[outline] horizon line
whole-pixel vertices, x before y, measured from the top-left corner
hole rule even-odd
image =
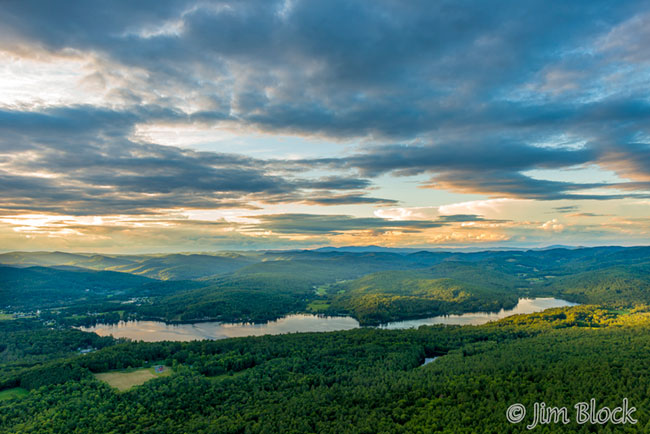
[[[374,245],[357,246],[353,245],[345,246],[326,246],[307,248],[263,249],[224,249],[220,250],[172,251],[168,252],[158,251],[153,251],[134,253],[105,253],[97,251],[53,250],[0,250],[0,255],[27,253],[56,253],[86,255],[125,256],[156,255],[192,255],[245,252],[288,252],[315,251],[327,249],[338,251],[349,249],[358,249],[361,254],[363,249],[375,249],[391,251],[410,251],[414,252],[427,251],[444,252],[463,251],[467,253],[474,253],[492,251],[519,251],[542,250],[568,250],[610,248],[637,248],[650,247],[650,244],[619,245],[613,244],[603,244],[601,245],[557,245],[535,246],[494,246],[482,248],[465,246],[466,247],[390,247]]]

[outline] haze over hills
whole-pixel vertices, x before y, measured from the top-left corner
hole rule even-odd
[[[144,254],[140,255],[126,254],[69,253],[57,251],[23,252],[19,251],[0,253],[0,264],[12,266],[69,266],[101,270],[124,271],[136,274],[150,273],[155,274],[172,267],[184,265],[194,267],[205,268],[208,274],[210,265],[216,268],[215,274],[222,272],[222,267],[233,270],[247,264],[286,257],[294,257],[310,255],[314,258],[328,257],[320,254],[343,253],[388,253],[407,255],[422,252],[442,254],[474,253],[483,255],[492,252],[516,252],[558,250],[583,250],[596,249],[609,252],[625,249],[643,248],[645,246],[629,247],[615,246],[587,247],[556,245],[538,248],[522,248],[500,247],[486,249],[476,248],[401,248],[373,246],[322,247],[314,249],[286,250],[268,250],[200,253]],[[167,276],[160,276],[161,279],[173,278],[174,272]]]
[[[233,271],[250,263],[255,262],[254,255],[247,257],[234,253],[225,253],[208,255],[202,254],[133,255],[121,255],[75,254],[59,252],[11,252],[0,255],[0,264],[19,267],[37,266],[86,268],[95,270],[116,271],[139,275],[161,280],[177,280],[198,278]]]
[[[303,252],[311,252],[330,253],[334,252],[347,253],[392,253],[405,254],[421,252],[454,252],[471,253],[491,251],[518,251],[564,249],[576,249],[587,248],[582,246],[552,245],[541,247],[492,247],[488,248],[476,247],[464,247],[444,248],[438,247],[406,248],[369,245],[361,246],[322,247],[312,249],[257,250],[239,251],[195,252],[132,254],[101,254],[90,252],[75,253],[56,251],[16,251],[0,253],[0,264],[16,266],[43,265],[41,266],[61,265],[82,266],[86,268],[106,268],[124,266],[131,264],[138,264],[148,260],[155,261],[156,258],[182,257],[191,255],[207,257],[215,257],[239,259],[258,257],[265,254],[272,255],[278,255]],[[614,248],[623,246],[602,246],[601,248]]]
[[[532,247],[494,246],[487,248],[479,246],[473,247],[452,247],[454,248],[436,247],[406,248],[396,247],[387,247],[371,245],[367,246],[353,246],[331,247],[322,247],[313,250],[325,252],[337,251],[346,252],[382,252],[411,253],[420,251],[441,252],[470,252],[493,251],[516,251],[539,250],[545,250],[561,248],[568,249],[573,249],[582,248],[582,246],[573,246],[556,244],[542,247]]]

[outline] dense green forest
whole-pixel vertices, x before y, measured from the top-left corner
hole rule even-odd
[[[117,256],[41,252],[0,254],[0,284],[1,308],[9,312],[42,310],[41,314],[59,324],[82,325],[126,319],[149,319],[177,322],[212,320],[231,322],[262,322],[299,312],[352,316],[366,326],[395,320],[476,311],[496,311],[514,306],[520,297],[552,296],[580,303],[607,303],[623,307],[650,302],[650,247],[601,247],[591,248],[463,253],[449,252],[359,252],[337,251],[237,252],[216,254]]]
[[[152,281],[143,277],[118,272],[60,269],[36,266],[25,268],[19,268],[4,266],[0,266],[0,297],[3,305],[8,306],[15,310],[26,310],[78,304],[90,301],[106,300],[117,295],[126,295],[129,289]]]
[[[511,276],[496,270],[462,262],[444,262],[428,270],[408,271],[386,271],[370,274],[358,279],[330,286],[327,290],[332,299],[331,310],[351,313],[361,324],[370,325],[408,318],[477,311],[497,311],[503,308],[511,308],[516,305],[519,295],[517,289],[526,283],[516,276]]]
[[[13,433],[342,433],[491,433],[526,432],[525,423],[511,424],[506,421],[506,408],[516,402],[532,409],[534,401],[572,408],[574,404],[594,398],[600,406],[618,407],[625,397],[636,409],[637,425],[579,425],[573,420],[567,426],[554,424],[539,426],[537,432],[542,432],[625,432],[643,432],[650,429],[650,358],[650,314],[644,306],[626,312],[597,306],[581,306],[510,318],[482,326],[440,326],[398,331],[358,329],[345,332],[300,334],[189,342],[135,343],[117,341],[84,333],[44,328],[36,320],[4,321],[1,342],[11,342],[0,352],[3,389],[29,391],[0,401],[0,432]],[[91,374],[143,366],[155,360],[173,367],[173,374],[120,393]],[[84,356],[76,354],[76,346],[92,345],[100,349]],[[421,367],[426,357],[440,356],[433,362]]]
[[[644,432],[650,430],[650,307],[650,248],[611,248],[462,253],[432,252],[358,252],[336,251],[253,252],[210,255],[101,256],[58,253],[16,253],[0,255],[0,297],[0,433],[427,433],[501,433],[526,431],[536,401],[572,410],[574,404],[595,399],[599,406],[619,407],[625,397],[636,410],[637,425],[581,425],[572,420],[561,432]],[[76,330],[69,327],[127,319],[265,321],[296,311],[352,315],[364,324],[466,311],[490,311],[513,306],[519,297],[552,296],[578,302],[583,305],[510,318],[480,326],[439,326],[405,330],[363,328],[342,332],[293,334],[208,341],[143,343],[109,338]],[[170,367],[166,374],[121,392],[94,375],[128,373],[157,364]],[[524,423],[512,424],[506,420],[506,409],[518,402],[530,411]],[[538,432],[559,432],[559,424],[535,427]]]

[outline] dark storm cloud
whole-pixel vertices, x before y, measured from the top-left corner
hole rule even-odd
[[[3,174],[14,193],[4,201],[17,206],[46,199],[53,190],[71,207],[125,210],[139,200],[144,208],[159,205],[199,206],[256,200],[321,204],[386,203],[390,200],[367,196],[368,178],[388,173],[396,176],[427,175],[425,186],[466,193],[538,199],[608,199],[646,196],[650,174],[650,109],[647,80],[650,69],[646,46],[650,8],[648,1],[505,1],[498,4],[475,1],[299,1],[87,1],[52,2],[46,1],[4,2],[0,16],[0,39],[5,49],[25,52],[34,47],[53,53],[66,49],[92,53],[113,64],[146,72],[140,82],[126,80],[116,92],[134,104],[118,111],[86,107],[63,108],[53,112],[0,112],[2,151],[33,150],[32,159],[10,163],[22,173]],[[202,153],[133,142],[129,138],[134,124],[149,122],[218,124],[228,122],[265,131],[364,139],[365,146],[347,157],[294,161],[264,161],[228,154]],[[595,164],[614,171],[627,182],[617,184],[560,182],[534,178],[524,172],[534,169],[555,169]],[[344,176],[312,180],[287,175],[291,170],[316,168],[340,170]],[[30,170],[57,173],[60,177],[35,180],[41,190],[28,182]],[[182,103],[201,98],[201,108],[189,114]],[[553,146],[558,135],[567,136],[571,146]],[[609,194],[590,194],[595,187],[612,189]],[[154,104],[138,105],[144,94]]]

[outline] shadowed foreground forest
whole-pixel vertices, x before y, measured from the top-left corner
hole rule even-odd
[[[506,408],[520,402],[532,412],[534,402],[544,402],[551,406],[566,406],[573,421],[567,425],[550,424],[536,427],[536,432],[644,432],[650,429],[650,309],[642,306],[629,310],[586,305],[512,317],[482,326],[439,326],[397,331],[365,329],[328,333],[311,333],[192,342],[132,343],[72,330],[46,328],[34,320],[0,321],[0,387],[0,433],[344,433],[494,433],[525,432],[532,415],[518,425],[506,421]],[[636,408],[637,425],[578,425],[573,419],[573,405],[594,398],[599,406],[619,407],[624,397]],[[157,363],[169,366],[173,373],[121,392],[96,378],[93,374],[147,366]],[[92,347],[98,350],[79,356],[80,347]],[[423,367],[424,360],[438,357]]]

